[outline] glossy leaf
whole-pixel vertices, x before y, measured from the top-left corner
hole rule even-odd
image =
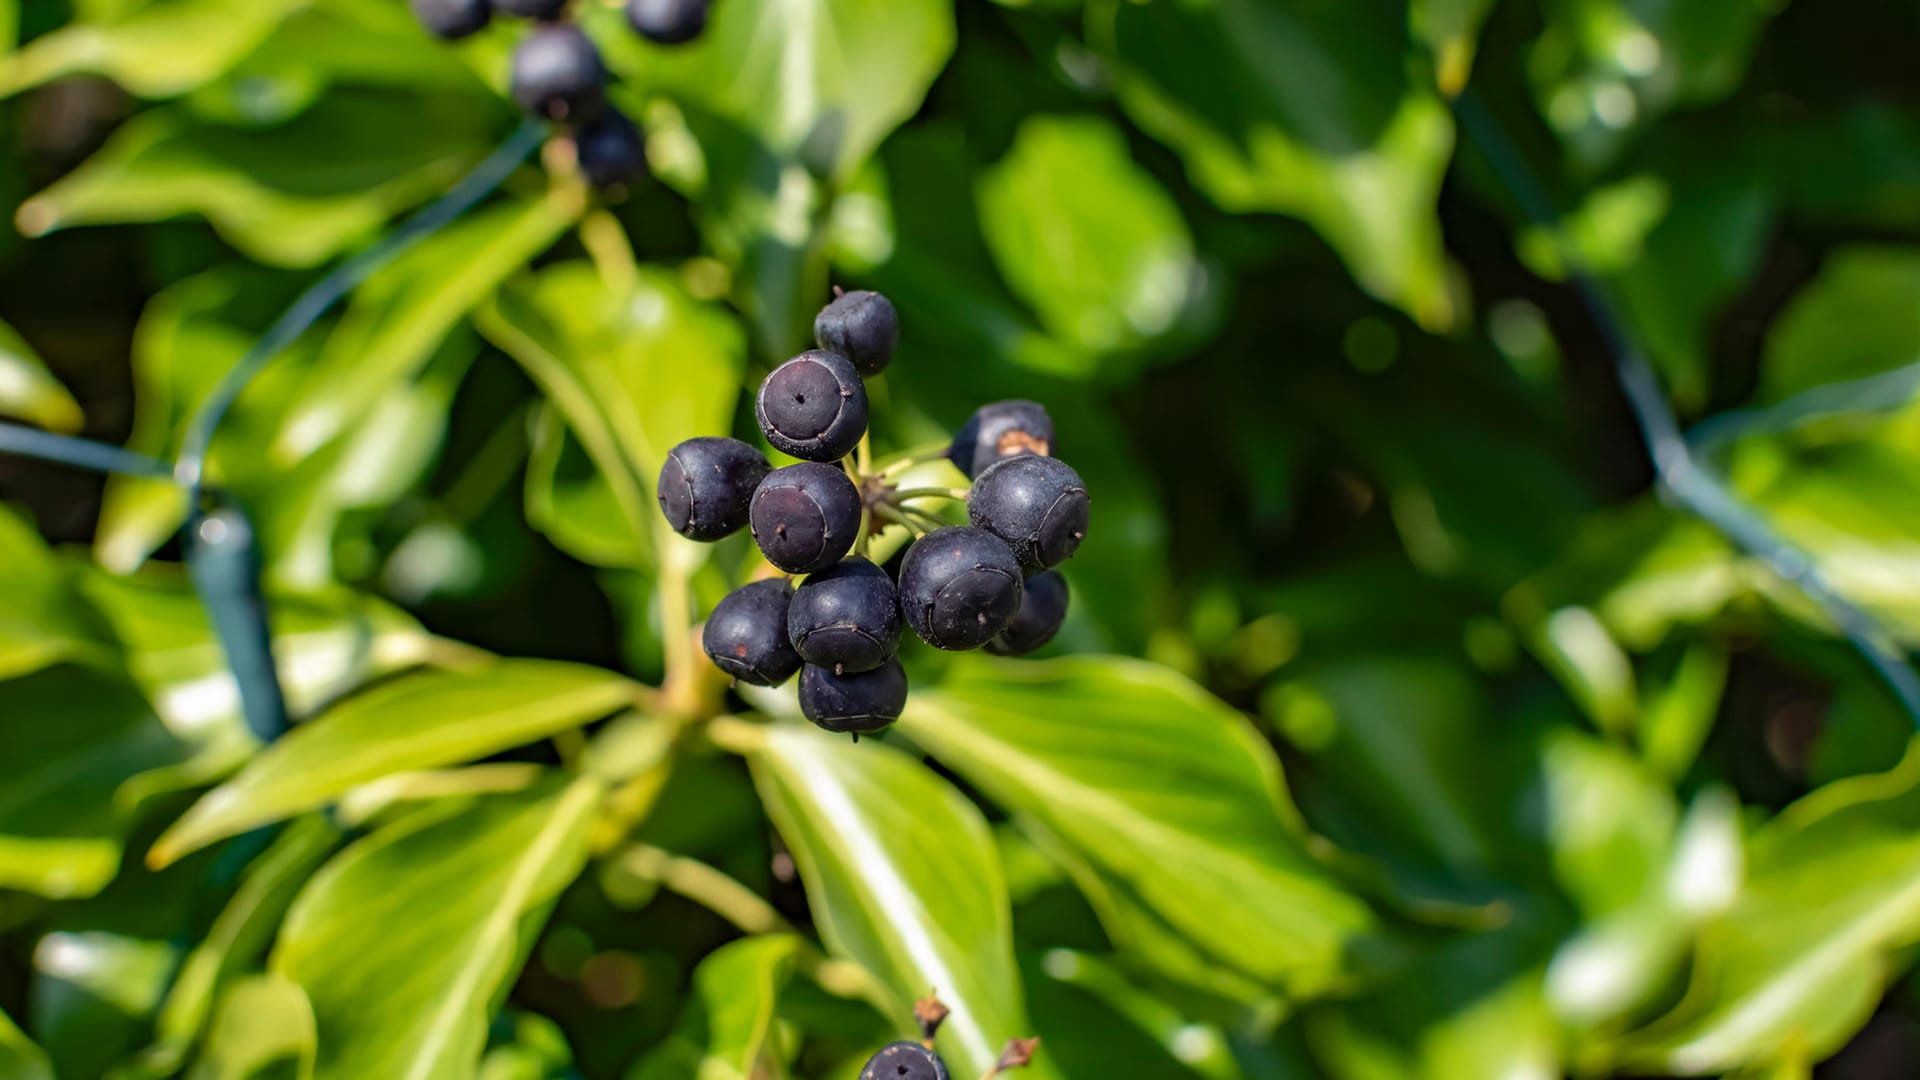
[[[989,832],[977,809],[929,770],[900,751],[868,739],[857,746],[797,724],[769,728],[765,746],[752,757],[755,780],[771,817],[797,858],[817,925],[830,948],[871,970],[891,996],[874,1003],[908,1031],[911,1003],[932,989],[954,1011],[940,1033],[940,1048],[956,1073],[980,1075],[993,1063],[1005,1039],[1028,1033],[1013,956],[1007,895]],[[1055,1076],[1043,1057],[1029,1076]]]
[[[1055,335],[1097,354],[1133,348],[1167,334],[1186,315],[1204,281],[1192,239],[1176,205],[1154,179],[1132,161],[1119,128],[1090,118],[1036,117],[1023,123],[1007,156],[982,176],[978,187],[984,235],[1003,277]]]
[[[208,1050],[187,1074],[191,1080],[311,1080],[318,1051],[313,1010],[300,986],[279,975],[268,974],[253,976],[235,983],[223,996],[207,1040]]]
[[[290,466],[355,424],[394,384],[411,382],[458,320],[487,299],[509,277],[553,244],[573,222],[574,215],[559,198],[534,198],[480,210],[405,253],[357,290],[352,303],[305,375],[305,387],[281,429],[273,450],[282,464]]]
[[[1796,802],[1756,832],[1750,840],[1747,883],[1724,915],[1704,932],[1687,994],[1670,1015],[1635,1037],[1629,1063],[1687,1075],[1705,1075],[1799,1051],[1823,1059],[1864,1023],[1880,997],[1893,955],[1920,938],[1920,753],[1913,749],[1894,771],[1835,782]]]
[[[585,263],[555,264],[523,286],[508,289],[481,317],[482,331],[519,361],[558,409],[617,501],[633,546],[621,563],[652,562],[651,539],[665,531],[652,495],[660,466],[673,446],[689,437],[729,430],[744,365],[744,343],[737,327],[718,309],[693,299],[674,277],[656,268],[642,268],[630,289],[608,285]]]
[[[787,935],[743,939],[714,951],[703,960],[693,976],[693,994],[673,1033],[637,1067],[633,1080],[745,1080],[763,1073],[762,1057],[770,1052],[779,997],[794,970],[799,941]]]
[[[136,95],[162,98],[188,91],[220,75],[259,44],[298,2],[292,0],[177,0],[142,7],[120,18],[94,23],[78,23],[33,40],[27,47],[0,58],[0,95],[8,95],[62,77],[80,74],[105,75]]]
[[[630,698],[633,685],[609,671],[577,665],[529,660],[502,660],[470,672],[430,672],[396,680],[345,701],[314,720],[295,728],[230,780],[206,795],[155,844],[149,860],[161,866],[216,840],[326,804],[357,785],[399,772],[460,763],[525,744],[611,713]]]
[[[1352,979],[1347,953],[1376,930],[1374,915],[1307,854],[1274,757],[1241,717],[1166,669],[1137,662],[1092,658],[1010,666],[978,663],[961,666],[938,690],[914,693],[901,728],[997,801],[1040,822],[1216,962],[1298,995],[1318,994]]]
[[[19,223],[31,236],[80,225],[159,221],[190,214],[206,217],[224,237],[255,259],[278,265],[310,267],[359,240],[396,213],[451,184],[490,147],[494,118],[454,104],[441,115],[422,115],[416,99],[363,91],[331,94],[295,119],[264,131],[207,124],[174,107],[145,112],[117,130],[102,150],[20,208]],[[329,148],[324,160],[302,152],[314,144]]]
[[[100,890],[118,871],[127,826],[129,784],[139,775],[184,761],[189,748],[168,731],[135,689],[116,677],[72,667],[57,667],[0,684],[0,738],[8,747],[7,783],[0,785],[0,886],[57,898],[85,897]]]
[[[4,323],[0,323],[0,415],[22,419],[52,430],[69,433],[78,431],[84,421],[79,407],[68,391],[48,370],[29,345]]]
[[[1232,213],[1281,212],[1305,219],[1334,247],[1361,286],[1437,329],[1454,318],[1443,280],[1443,251],[1434,209],[1453,145],[1452,120],[1435,92],[1410,84],[1406,69],[1407,32],[1386,7],[1346,5],[1299,6],[1276,0],[1213,0],[1176,4],[1134,4],[1105,0],[1089,8],[1089,37],[1116,68],[1120,104],[1139,126],[1183,155],[1192,183]]]
[[[470,1076],[484,1046],[487,1022],[554,897],[584,867],[588,830],[603,793],[598,781],[559,777],[528,792],[422,809],[360,840],[322,870],[297,899],[275,948],[271,969],[302,987],[311,1002],[320,1039],[316,1080],[375,1076],[427,1080]],[[393,948],[395,927],[405,928],[406,949]]]

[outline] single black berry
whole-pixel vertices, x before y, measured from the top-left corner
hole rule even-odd
[[[635,31],[652,42],[664,45],[685,44],[698,38],[704,30],[708,20],[709,0],[628,0],[626,11],[629,22]]]
[[[895,655],[902,627],[896,587],[883,569],[862,557],[852,557],[811,575],[798,588],[788,615],[788,629],[795,649],[806,663],[832,668],[839,672],[860,672],[875,669]]]
[[[754,538],[768,561],[788,573],[805,574],[827,569],[847,554],[855,541],[861,518],[861,498],[853,483],[840,468],[820,463],[805,462],[772,470],[757,488],[750,506],[749,523]]]
[[[975,480],[968,501],[969,518],[974,526],[987,530],[1010,544],[1024,569],[1034,572],[1055,567],[1072,555],[1086,535],[1089,517],[1089,500],[1085,485],[1075,470],[1057,459],[1030,454],[1003,459],[981,472]]]
[[[862,733],[878,731],[897,720],[904,708],[908,694],[908,684],[904,669],[897,658],[890,658],[880,666],[870,671],[837,673],[832,668],[809,664],[803,666],[799,689],[799,701],[803,714],[816,725],[828,731]]]
[[[814,350],[798,355],[770,373],[760,386],[756,399],[756,416],[763,432],[775,447],[795,457],[817,462],[836,461],[855,449],[868,427],[868,402],[864,385],[851,362],[836,353]]]
[[[956,434],[948,455],[957,468],[971,479],[1003,458],[1025,454],[1052,455],[1055,441],[1053,422],[1044,407],[1032,401],[1009,400],[980,407]]]
[[[756,448],[732,438],[699,437],[681,442],[670,451],[658,479],[657,498],[663,514],[676,532],[693,540],[714,541],[734,533],[747,524],[754,494],[772,468]]]
[[[512,57],[511,84],[513,98],[526,112],[556,120],[586,121],[592,118],[604,104],[606,75],[598,52],[583,31],[567,23],[537,26],[518,46]]]
[[[703,633],[703,647],[716,666],[734,678],[754,685],[777,686],[791,677],[803,664],[798,654],[793,650],[787,631],[787,613],[793,591],[784,579],[774,578],[745,584],[722,599],[708,618]]]
[[[1069,591],[1065,579],[1058,572],[1046,572],[1026,578],[1021,606],[1005,630],[985,646],[988,652],[1003,656],[1021,656],[1037,650],[1052,640],[1064,622],[1069,604]]]
[[[928,534],[909,548],[900,570],[899,596],[904,619],[926,643],[945,650],[963,650],[981,647],[1005,630],[1020,607],[1023,589],[1021,570],[1013,552],[1003,540],[980,528],[947,527]]]
[[[894,307],[883,295],[868,290],[843,293],[818,314],[814,323],[815,339],[820,348],[847,357],[862,376],[879,375],[890,363],[898,343],[899,331],[898,317]]]
[[[938,1054],[917,1043],[897,1042],[883,1048],[870,1059],[859,1074],[859,1080],[949,1080],[949,1074],[943,1061]]]
[[[415,16],[429,32],[445,40],[455,40],[469,36],[486,27],[490,19],[492,8],[490,0],[411,0],[411,8]]]
[[[493,0],[496,9],[503,14],[546,21],[556,20],[564,14],[568,0]]]
[[[597,119],[579,129],[574,136],[578,164],[582,174],[592,186],[602,190],[632,184],[645,175],[646,165],[644,140],[638,128],[617,110],[608,107]]]

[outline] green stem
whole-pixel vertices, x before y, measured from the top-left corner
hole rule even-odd
[[[890,493],[889,497],[892,501],[901,502],[910,499],[933,498],[941,498],[953,501],[964,502],[968,499],[970,493],[967,489],[943,487],[899,488]]]
[[[941,444],[937,446],[909,452],[882,465],[878,474],[885,479],[898,475],[918,466],[940,460],[947,456],[949,448],[948,444]]]

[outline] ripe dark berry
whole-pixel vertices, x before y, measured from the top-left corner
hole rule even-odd
[[[752,446],[731,438],[700,437],[679,443],[669,453],[658,480],[657,499],[667,521],[679,534],[698,541],[714,541],[734,533],[747,524],[753,495],[772,469],[762,454]]]
[[[805,574],[827,569],[847,554],[855,541],[861,518],[861,498],[853,483],[841,469],[827,464],[807,462],[772,470],[753,495],[748,519],[752,534],[769,563],[790,573]]]
[[[1025,454],[1052,455],[1055,441],[1053,422],[1043,406],[1030,401],[1012,400],[989,404],[978,409],[956,435],[949,451],[949,457],[958,468],[971,479],[1003,458]]]
[[[628,21],[635,31],[652,42],[663,45],[678,45],[693,41],[704,31],[708,18],[709,0],[628,0],[626,9]]]
[[[593,118],[604,104],[606,74],[597,50],[583,32],[573,25],[555,24],[538,26],[519,44],[512,57],[511,84],[513,98],[526,112],[556,120],[584,121]]]
[[[843,672],[863,672],[879,667],[895,654],[902,628],[896,589],[885,571],[863,557],[853,557],[808,577],[798,588],[788,615],[788,629],[795,649],[805,662]]]
[[[947,527],[928,534],[909,548],[900,570],[899,596],[904,619],[926,643],[947,650],[977,649],[1004,631],[1020,607],[1023,589],[1020,565],[1006,542],[983,529],[968,527]]]
[[[633,183],[645,175],[646,165],[644,140],[638,128],[617,110],[608,107],[597,119],[577,131],[574,137],[577,159],[581,173],[594,188],[603,190]]]
[[[868,427],[868,402],[864,385],[850,361],[836,353],[814,350],[800,354],[773,371],[761,384],[756,399],[756,416],[763,432],[775,447],[795,457],[817,462],[836,461],[855,449]]]
[[[1030,572],[1053,568],[1071,556],[1084,538],[1089,521],[1089,498],[1083,482],[1075,470],[1057,459],[1029,454],[1003,459],[980,473],[974,482],[968,502],[970,522],[1009,543],[1024,569]]]
[[[879,293],[867,291],[855,291],[842,294],[817,315],[814,325],[815,339],[820,348],[847,357],[862,376],[879,375],[890,363],[898,343],[899,327],[897,314],[891,302]]]
[[[943,1061],[938,1054],[917,1043],[897,1042],[883,1048],[870,1059],[859,1074],[859,1080],[949,1080],[949,1074]]]
[[[778,686],[799,670],[803,662],[792,647],[787,630],[787,612],[793,591],[785,580],[776,578],[753,582],[739,588],[721,600],[707,620],[703,634],[703,647],[716,666],[737,680],[757,685]]]
[[[546,21],[556,20],[564,14],[568,0],[493,0],[496,9],[502,13],[509,15]]]
[[[803,714],[817,726],[832,732],[868,733],[880,730],[897,720],[904,708],[908,694],[908,683],[904,669],[897,658],[891,658],[874,670],[839,674],[830,668],[807,663],[802,670],[799,692],[799,701]]]
[[[431,34],[446,40],[457,40],[478,32],[488,24],[492,9],[490,0],[411,0],[411,9],[416,17]]]
[[[1021,656],[1037,650],[1052,640],[1065,620],[1069,604],[1069,591],[1065,580],[1058,572],[1047,572],[1028,577],[1025,581],[1023,598],[1020,608],[1005,630],[985,646],[988,652],[1003,656]]]

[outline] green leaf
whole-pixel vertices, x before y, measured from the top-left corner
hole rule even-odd
[[[176,0],[145,6],[103,24],[80,22],[39,37],[14,53],[0,55],[0,97],[63,77],[78,74],[104,75],[139,97],[166,97],[183,93],[219,76],[256,47],[299,2],[295,0]]]
[[[672,446],[688,438],[730,430],[744,368],[744,341],[738,328],[719,308],[694,300],[672,274],[655,267],[642,267],[630,289],[608,285],[584,262],[568,262],[549,267],[525,283],[504,290],[479,319],[483,333],[518,360],[564,418],[619,505],[628,542],[618,565],[651,565],[654,541],[670,535],[653,504],[654,479]],[[604,538],[593,546],[605,557],[615,554]],[[595,535],[619,537],[611,527]]]
[[[0,1080],[56,1080],[46,1054],[24,1034],[4,1012],[0,1012]]]
[[[276,438],[273,453],[280,464],[290,467],[355,424],[396,384],[412,381],[457,322],[493,294],[506,279],[554,244],[576,218],[563,200],[542,197],[505,203],[473,213],[407,252],[355,291],[353,302],[304,376],[304,386]]]
[[[1410,23],[1416,35],[1425,41],[1434,54],[1437,83],[1442,92],[1452,98],[1467,86],[1476,49],[1480,26],[1492,9],[1495,0],[1412,0],[1409,9]]]
[[[60,1077],[96,1078],[132,1044],[161,998],[177,957],[176,950],[164,941],[99,930],[61,930],[41,936],[33,950],[34,979],[29,989],[28,1014],[32,1034],[44,1049]]]
[[[222,1024],[230,1027],[247,1015],[241,1004],[259,1005],[263,1012],[297,1020],[298,1010],[290,1009],[284,987],[248,980],[235,982],[221,995],[222,985],[259,960],[298,891],[340,842],[341,831],[321,816],[296,820],[253,862],[239,886],[201,940],[183,962],[156,1020],[157,1045],[141,1057],[165,1073],[176,1071],[213,1012],[217,994],[223,998],[208,1041],[217,1063],[237,1057],[232,1039],[222,1037]],[[246,1075],[233,1064],[215,1064],[215,1076]],[[251,1048],[241,1047],[240,1063],[252,1059]],[[277,1035],[269,1044],[283,1046]],[[230,1032],[245,1039],[246,1031]]]
[[[1873,375],[1920,362],[1920,254],[1901,248],[1856,247],[1839,250],[1827,259],[1820,273],[1782,314],[1769,335],[1762,370],[1761,397],[1774,402],[1819,385]]]
[[[84,421],[80,408],[67,390],[47,369],[28,344],[4,323],[0,323],[0,414],[25,420],[52,430],[68,433],[78,432]]]
[[[104,625],[88,603],[74,592],[70,575],[43,542],[35,529],[4,506],[0,506],[0,680],[28,673],[64,660],[86,663],[111,663],[118,660],[117,651]]]
[[[396,680],[349,699],[314,720],[297,727],[250,762],[242,772],[202,798],[156,842],[148,861],[162,866],[212,842],[323,805],[358,785],[395,773],[469,761],[544,738],[609,714],[630,698],[633,684],[611,672],[586,666],[534,660],[501,660],[469,672],[426,672]]]
[[[1003,277],[1054,335],[1096,354],[1135,348],[1169,333],[1193,305],[1203,277],[1188,228],[1172,198],[1132,160],[1120,129],[1098,118],[1038,116],[1023,122],[1006,157],[980,177],[978,191],[983,232]]]
[[[1105,657],[1017,665],[961,664],[938,690],[914,693],[901,728],[999,803],[1040,823],[1139,904],[1170,925],[1219,965],[1301,996],[1325,992],[1352,979],[1350,952],[1377,928],[1372,913],[1307,854],[1273,754],[1242,717],[1166,668]]]
[[[1626,1063],[1687,1075],[1714,1073],[1796,1052],[1824,1059],[1856,1032],[1877,1005],[1898,954],[1920,940],[1920,746],[1910,745],[1906,758],[1893,771],[1834,782],[1791,805],[1753,835],[1748,848],[1747,881],[1724,916],[1703,931],[1687,994],[1670,1015],[1634,1037]]]
[[[1436,203],[1453,146],[1453,126],[1446,107],[1432,90],[1409,82],[1407,29],[1386,6],[1339,4],[1298,5],[1278,0],[1203,0],[1174,4],[1141,4],[1104,0],[1089,6],[1089,39],[1114,67],[1120,103],[1134,123],[1184,156],[1193,183],[1223,209],[1238,213],[1279,212],[1300,217],[1322,234],[1364,289],[1400,307],[1429,329],[1447,327],[1455,316],[1447,293]]]
[[[955,34],[952,6],[939,0],[743,0],[714,8],[707,30],[692,45],[656,47],[631,33],[614,11],[598,12],[599,41],[611,66],[632,86],[664,94],[727,121],[753,136],[778,160],[801,162],[818,174],[844,179],[872,153],[889,131],[913,115],[954,48]]]
[[[312,1004],[321,1047],[315,1080],[358,1080],[369,1077],[445,1080],[471,1075],[485,1044],[487,1024],[554,899],[586,864],[588,831],[604,792],[597,780],[557,776],[532,791],[425,809],[363,838],[325,867],[300,896],[288,918],[272,958],[272,970],[302,986]],[[405,947],[396,947],[395,929],[404,930]]]
[[[135,776],[185,760],[189,748],[173,736],[134,689],[117,678],[75,667],[57,667],[0,684],[0,742],[8,747],[8,781],[0,790],[0,888],[21,889],[54,898],[84,897],[100,891],[118,870],[129,808],[123,801]]]
[[[770,1053],[777,1005],[785,985],[794,972],[799,939],[785,935],[746,938],[711,952],[694,972],[692,995],[672,1034],[640,1064],[633,1080],[675,1080],[697,1077],[701,1080],[744,1080],[761,1074],[762,1055]]]
[[[206,1050],[187,1075],[187,1080],[309,1080],[314,1074],[318,1038],[313,1010],[300,986],[280,975],[264,974],[237,981],[224,995],[211,1025]]]
[[[814,920],[830,949],[867,967],[892,996],[876,1003],[903,1030],[911,1030],[910,1004],[932,989],[954,1012],[940,1031],[940,1048],[956,1075],[979,1075],[992,1065],[1006,1039],[1030,1034],[1012,952],[1011,921],[1005,885],[986,823],[967,798],[904,753],[870,739],[857,745],[796,724],[772,727],[750,763],[768,813],[793,852],[805,882]],[[1027,1076],[1056,1076],[1042,1056]]]
[[[145,112],[126,123],[84,164],[21,206],[17,216],[22,231],[33,236],[80,225],[162,221],[190,214],[205,217],[221,235],[253,259],[284,266],[312,266],[370,234],[393,215],[452,184],[489,148],[496,125],[493,114],[478,114],[458,99],[425,99],[413,95],[359,90],[333,92],[290,122],[264,130],[209,124],[176,107]]]

